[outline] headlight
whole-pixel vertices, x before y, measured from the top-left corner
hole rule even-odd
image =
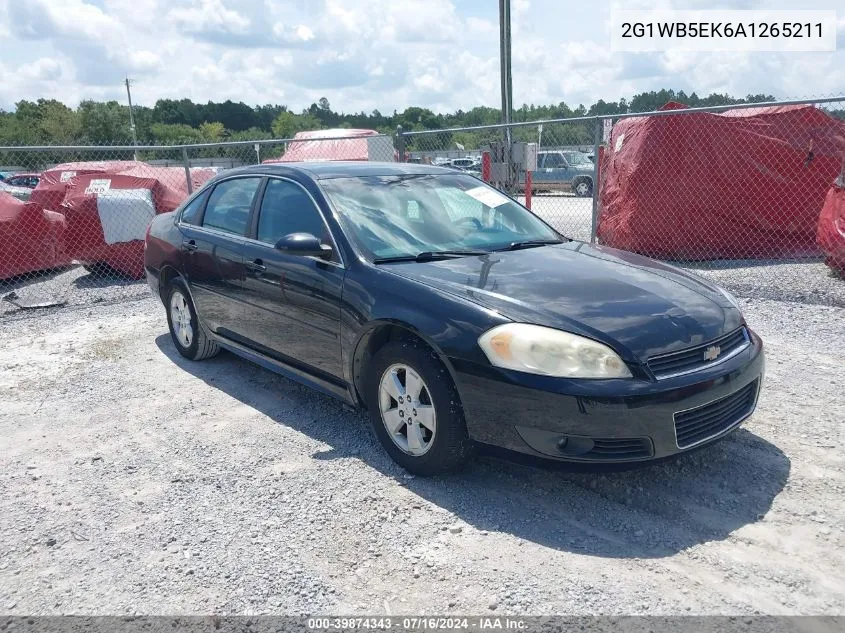
[[[499,367],[536,374],[562,377],[600,379],[613,378],[627,378],[632,376],[628,368],[619,356],[606,345],[584,337],[554,329],[530,324],[510,323],[489,329],[477,341],[492,364]]]
[[[721,286],[716,286],[719,291],[726,297],[733,307],[735,307],[738,311],[742,312],[742,309],[737,299],[729,292]]]

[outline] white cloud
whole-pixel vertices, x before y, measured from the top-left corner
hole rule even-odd
[[[25,79],[36,81],[53,81],[59,79],[62,75],[62,66],[57,60],[50,58],[41,58],[31,63],[22,65],[18,69],[18,73]]]
[[[129,55],[129,67],[136,72],[142,72],[146,73],[159,70],[162,66],[162,61],[159,55],[147,50],[132,51]]]
[[[73,104],[82,98],[125,98],[122,81],[127,74],[134,79],[133,99],[148,106],[160,98],[191,98],[198,101],[231,99],[254,103],[280,102],[298,110],[325,95],[336,110],[388,112],[415,104],[443,111],[499,104],[498,13],[497,2],[461,2],[454,0],[75,0],[0,0],[0,107],[10,108],[17,100],[55,96]],[[704,94],[716,91],[742,95],[763,92],[785,97],[832,95],[845,87],[845,52],[801,54],[614,54],[609,51],[609,5],[602,3],[562,3],[557,0],[512,0],[514,102],[590,104],[600,98],[608,101],[666,87]],[[780,0],[721,0],[718,6],[775,5]],[[705,0],[658,0],[664,7],[710,6]],[[845,50],[845,18],[839,18],[839,47]],[[819,0],[820,8],[836,8],[835,0]],[[630,0],[642,6],[654,6],[653,2]]]
[[[200,2],[187,7],[173,9],[166,15],[177,27],[186,32],[200,34],[229,34],[242,35],[248,33],[251,26],[251,20],[237,11],[228,9],[221,0],[200,0]]]
[[[313,32],[310,28],[302,24],[296,27],[295,32],[297,36],[301,40],[305,42],[312,40],[315,37]]]
[[[101,38],[120,28],[119,21],[103,12],[99,7],[79,0],[65,0],[59,3],[48,0],[28,0],[24,2],[9,2],[6,9],[10,25],[14,25],[13,34],[36,39],[54,38],[91,40]]]

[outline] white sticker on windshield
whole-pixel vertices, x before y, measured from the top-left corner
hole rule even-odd
[[[77,175],[77,171],[63,171],[60,175],[60,182],[66,182]]]
[[[510,200],[505,196],[494,189],[487,187],[480,186],[465,191],[464,193],[472,197],[487,206],[493,208],[508,203]]]
[[[109,191],[110,187],[111,181],[110,179],[91,179],[89,186],[85,190],[85,194],[103,194]]]

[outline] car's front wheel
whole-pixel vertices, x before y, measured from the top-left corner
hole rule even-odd
[[[181,355],[191,360],[200,360],[214,356],[220,351],[218,345],[208,337],[199,323],[196,311],[185,283],[181,278],[176,278],[168,285],[165,295],[165,303],[169,328],[172,340]]]
[[[589,197],[592,193],[592,181],[588,179],[582,179],[577,181],[573,185],[573,190],[577,197]]]
[[[471,456],[473,446],[468,436],[462,408],[455,386],[448,372],[432,350],[419,341],[410,339],[388,342],[373,357],[368,380],[366,399],[375,433],[388,454],[400,465],[410,472],[418,475],[429,476],[454,471],[465,465]]]

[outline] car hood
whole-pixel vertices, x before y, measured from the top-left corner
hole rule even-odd
[[[423,263],[410,262],[384,265],[391,272],[471,301],[514,321],[538,324],[588,336],[609,344],[627,360],[641,362],[651,356],[689,347],[711,340],[742,325],[742,315],[715,286],[673,267],[624,251],[573,241],[564,244]]]

